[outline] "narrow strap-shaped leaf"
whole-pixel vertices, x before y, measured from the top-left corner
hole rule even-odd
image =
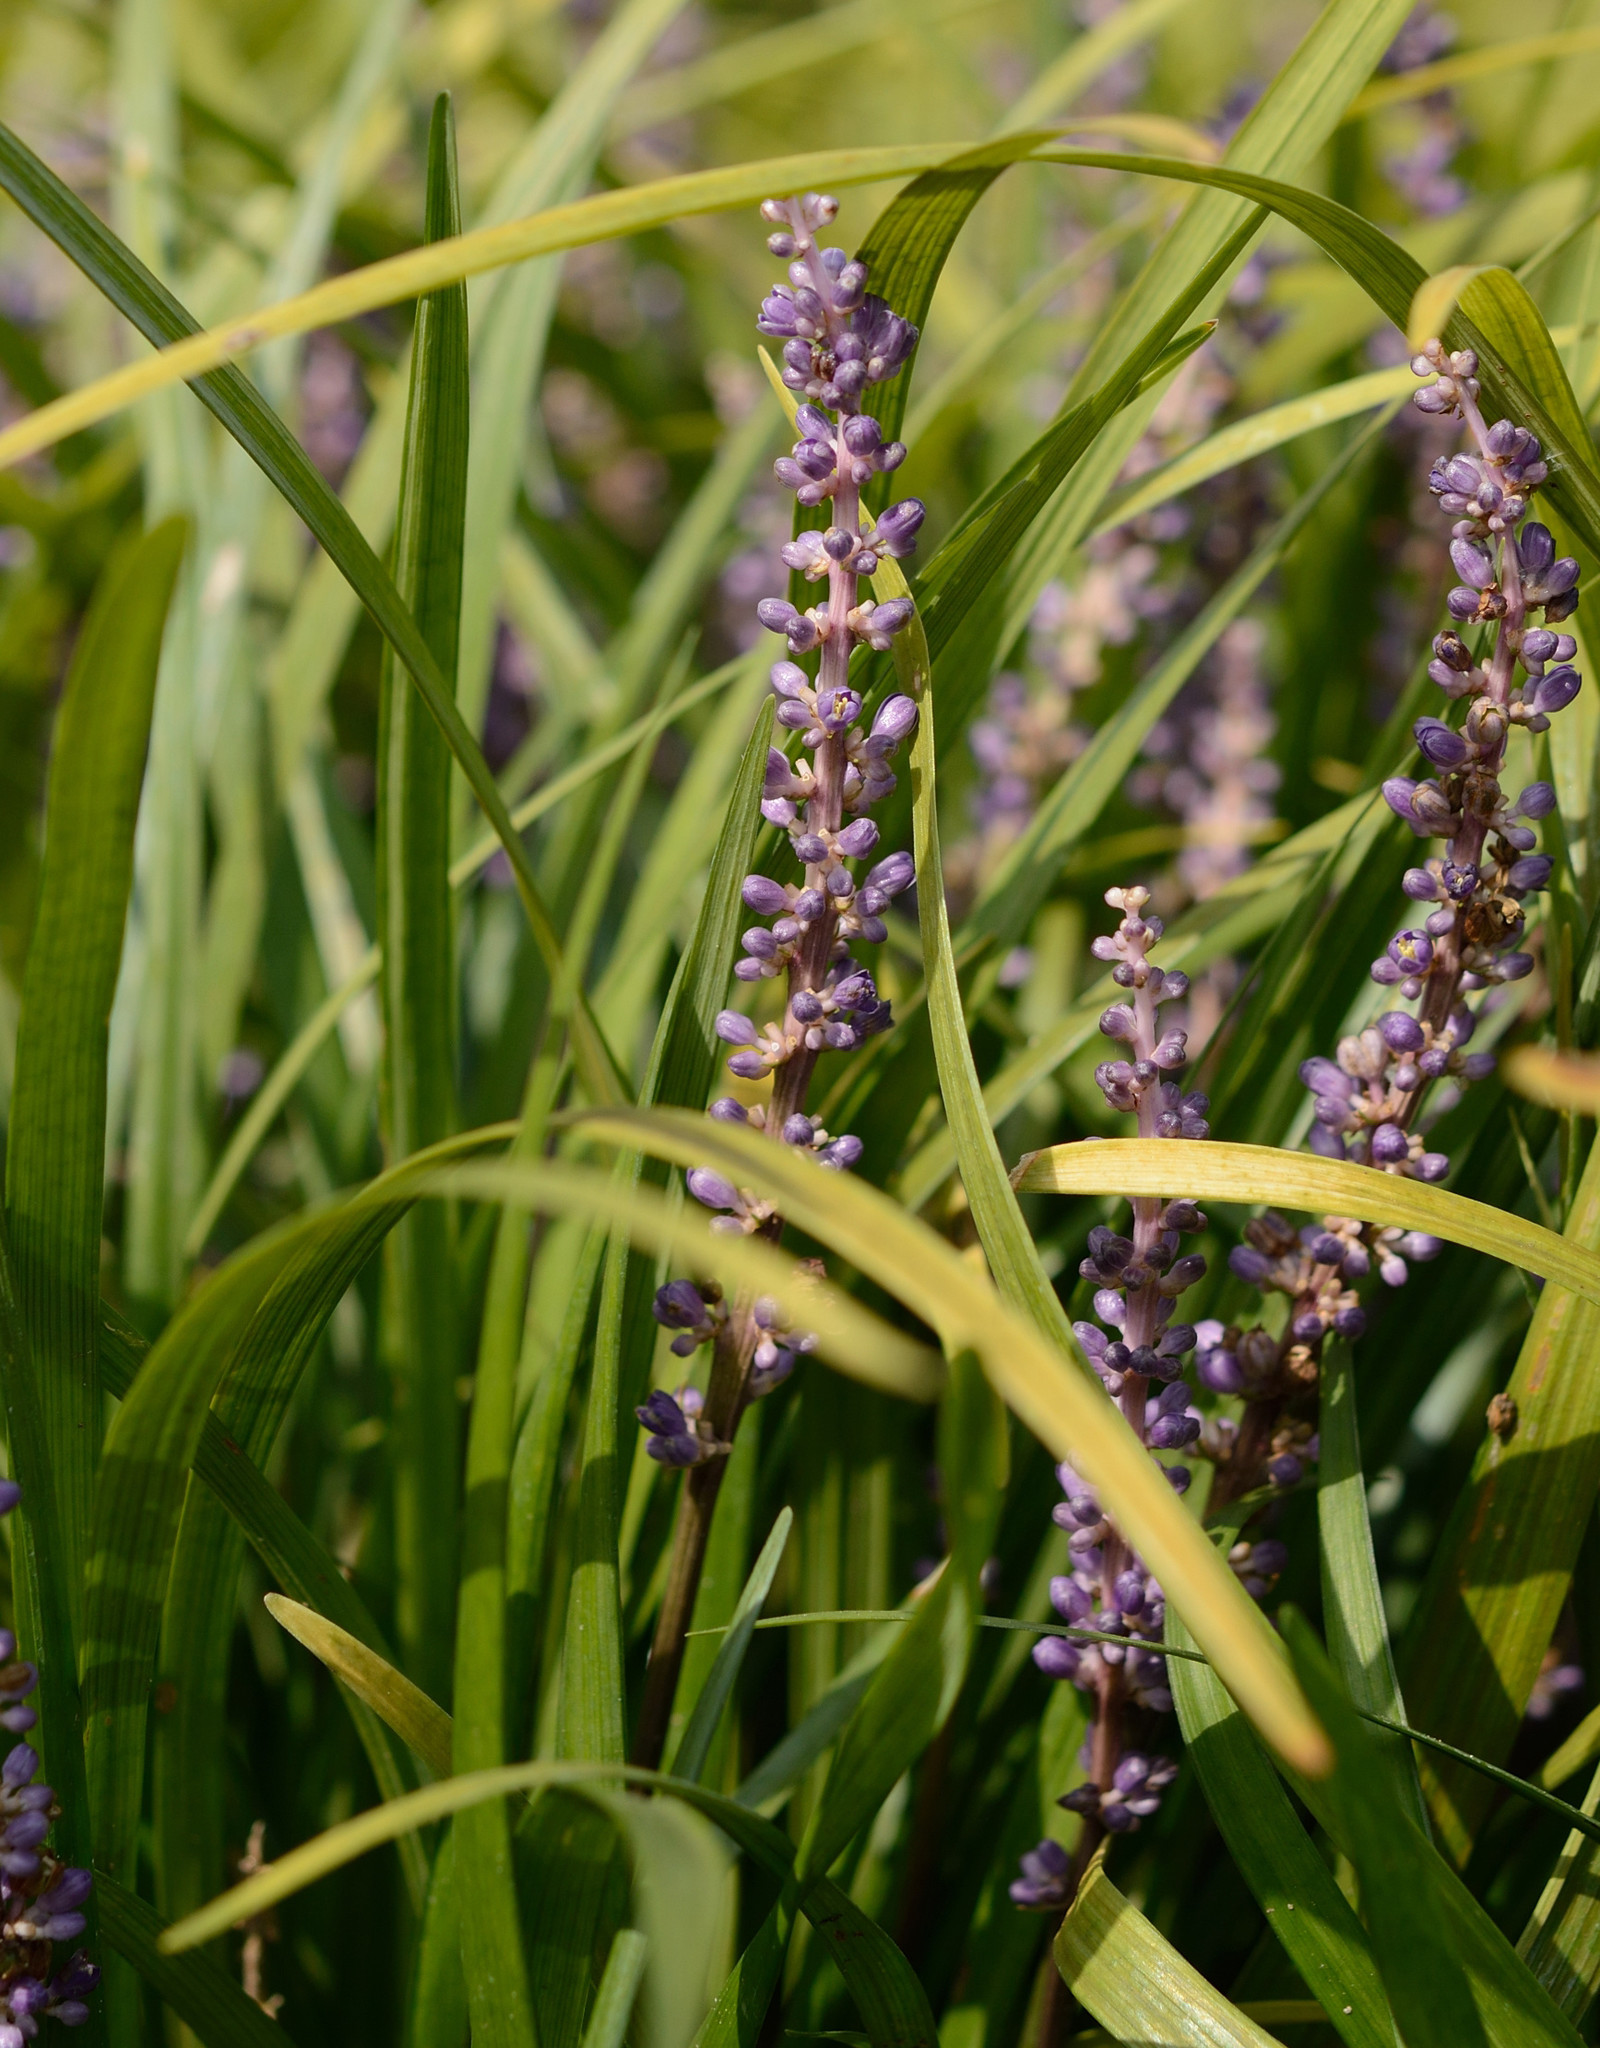
[[[1356,1708],[1402,1726],[1407,1718],[1393,1658],[1373,1548],[1359,1438],[1354,1374],[1348,1347],[1337,1339],[1324,1348],[1320,1392],[1317,1508],[1321,1547],[1324,1625],[1333,1664]],[[1428,1822],[1413,1754],[1406,1742],[1388,1736],[1380,1743],[1393,1776],[1395,1797],[1414,1824],[1426,1834]]]
[[[1519,1940],[1516,1951],[1575,2025],[1582,2025],[1600,1987],[1600,1888],[1595,1881],[1600,1868],[1600,1847],[1574,1830],[1567,1838],[1559,1858]],[[1594,1773],[1583,1803],[1583,1811],[1593,1816],[1600,1807],[1600,1773]]]
[[[443,251],[412,250],[185,341],[165,363],[135,365],[0,435],[0,466],[38,448],[167,383],[196,377],[278,335],[306,332],[535,255],[657,227],[675,218],[736,207],[771,194],[908,177],[972,155],[970,149],[934,144],[808,153],[667,179],[476,230]],[[1332,0],[1242,125],[1229,151],[1241,174],[1281,178],[1298,173],[1325,141],[1403,21],[1406,0]],[[1188,278],[1205,265],[1238,226],[1237,209],[1201,205],[1169,230],[1102,333],[1085,375],[1092,387],[1170,293],[1174,276]],[[1035,152],[1037,134],[1010,137],[1017,161]],[[33,172],[7,187],[27,207]],[[1156,160],[1127,157],[1118,167],[1141,168]],[[1237,190],[1225,177],[1214,181],[1223,190]],[[21,148],[12,137],[0,155]]]
[[[468,482],[459,694],[470,729],[480,731],[489,683],[502,538],[511,520],[526,443],[523,423],[539,378],[559,287],[559,260],[527,266],[482,288],[475,309],[475,411],[478,425]],[[499,182],[486,211],[491,219],[579,197],[590,181],[599,144],[617,99],[683,4],[683,0],[631,0],[615,12],[576,66]]]
[[[384,961],[379,986],[384,1025],[379,1127],[387,1160],[397,1162],[448,1136],[455,1123],[455,942],[450,886],[450,755],[391,648],[386,649],[381,681],[376,814],[378,932]],[[382,1347],[394,1386],[391,1472],[394,1502],[399,1637],[406,1665],[427,1689],[447,1692],[455,1592],[459,1501],[457,1373],[460,1341],[453,1292],[453,1215],[448,1205],[429,1203],[402,1217],[385,1241]],[[469,419],[466,287],[458,284],[426,296],[418,304],[394,556],[395,583],[454,700],[460,623]],[[425,242],[435,243],[460,232],[460,200],[450,99],[441,93],[432,111],[426,173]],[[472,1859],[465,1855],[457,1875],[465,1888]]]
[[[643,1974],[649,1943],[638,1929],[623,1928],[614,1936],[583,2037],[582,2048],[622,2048]]]
[[[834,188],[916,175],[968,151],[957,142],[796,153],[712,172],[692,173],[553,206],[532,216],[470,231],[438,249],[418,249],[372,264],[204,332],[187,322],[169,333],[144,331],[163,354],[100,380],[31,414],[23,427],[0,430],[0,467],[6,467],[154,391],[188,380],[203,394],[206,375],[273,339],[314,330],[527,259],[664,226],[673,219],[741,207],[768,195],[819,186]],[[53,188],[59,182],[10,130],[0,132],[0,183],[54,240],[69,219],[75,232],[84,229]],[[88,216],[90,235],[116,251],[106,282],[148,281],[130,253]],[[1017,161],[1029,155],[1046,137],[1036,133],[1014,142]]]
[[[700,1781],[723,1713],[733,1692],[758,1617],[776,1575],[793,1521],[793,1510],[786,1506],[781,1512],[756,1561],[672,1759],[672,1774]]]
[[[1208,1666],[1173,1657],[1167,1671],[1186,1750],[1229,1851],[1279,1941],[1349,2048],[1394,2048],[1394,2025],[1367,1935],[1307,1833],[1277,1775],[1246,1722]],[[1187,1633],[1176,1619],[1168,1623],[1168,1642],[1179,1650],[1192,1645]]]
[[[466,2048],[470,2024],[461,1959],[459,1905],[455,1884],[455,1851],[453,1828],[441,1838],[434,1856],[417,1943],[416,1956],[407,2006],[404,2048]]]
[[[1378,1224],[1425,1230],[1515,1264],[1595,1302],[1600,1302],[1600,1257],[1575,1236],[1563,1236],[1513,1214],[1416,1180],[1403,1180],[1368,1167],[1268,1147],[1217,1142],[1183,1153],[1182,1190],[1173,1185],[1174,1162],[1159,1140],[1120,1139],[1052,1147],[1029,1156],[1015,1177],[1021,1192],[1194,1195],[1198,1199],[1269,1202],[1326,1213],[1348,1214]]]
[[[101,1927],[109,1947],[125,1959],[206,2048],[292,2048],[292,2034],[257,2005],[219,1963],[202,1954],[172,1955],[159,1946],[166,1925],[150,1906],[104,1871],[95,1872]]]
[[[12,1510],[21,1521],[12,1552],[20,1619],[26,1619],[39,1675],[37,1695],[40,1723],[33,1733],[33,1743],[50,1775],[63,1811],[57,1824],[58,1854],[81,1868],[89,1865],[93,1830],[84,1759],[81,1699],[57,1505],[37,1381],[11,1267],[4,1221],[0,1218],[0,1392],[4,1399],[9,1467],[26,1491],[26,1506]],[[93,1893],[86,1907],[89,1939],[93,1940],[98,1909]],[[104,2020],[92,2016],[93,2033],[104,2039]]]
[[[1293,1687],[1263,1619],[1175,1497],[1102,1389],[1002,1301],[992,1284],[944,1240],[873,1187],[829,1174],[753,1133],[675,1111],[585,1113],[578,1127],[654,1150],[685,1165],[709,1164],[777,1200],[786,1217],[852,1262],[940,1331],[949,1351],[970,1345],[1005,1402],[1057,1457],[1069,1457],[1098,1490],[1232,1691],[1274,1745],[1315,1770],[1327,1761],[1322,1735]]]
[[[264,1602],[275,1620],[372,1708],[409,1746],[437,1779],[452,1776],[452,1719],[436,1702],[372,1649],[309,1608],[269,1593]]]
[[[163,1953],[181,1954],[244,1918],[266,1909],[401,1833],[457,1813],[475,1803],[550,1786],[588,1786],[608,1780],[650,1788],[681,1799],[721,1827],[731,1840],[770,1874],[786,1882],[792,1867],[794,1847],[776,1828],[730,1800],[691,1783],[637,1767],[607,1763],[547,1761],[519,1764],[448,1779],[352,1817],[266,1866],[162,1936]]]
[[[1009,1183],[987,1115],[966,1028],[949,929],[940,844],[936,786],[937,756],[930,652],[919,615],[897,638],[895,658],[900,681],[921,708],[910,756],[915,869],[921,880],[917,901],[930,1020],[941,1093],[973,1215],[997,1286],[1012,1306],[1030,1318],[1046,1341],[1071,1359],[1078,1356],[1070,1328]],[[878,579],[887,595],[904,594],[905,585],[891,562],[883,564]]]
[[[345,575],[417,685],[507,854],[534,936],[553,976],[560,971],[561,946],[526,853],[477,741],[465,726],[437,661],[390,577],[342,504],[253,385],[230,366],[195,381],[196,393],[281,492]],[[196,323],[178,301],[12,133],[0,125],[0,184],[136,327],[158,346],[197,333]],[[576,1053],[587,1084],[600,1100],[616,1099],[621,1092],[615,1068],[582,1004],[574,1023]],[[446,285],[454,281],[448,274],[431,282]]]
[[[794,1922],[794,1912],[786,1898],[779,1898],[762,1921],[719,1992],[695,2041],[694,2048],[755,2048],[762,2036],[772,1998],[784,1966]]]
[[[164,623],[188,528],[176,517],[160,524],[109,565],[79,636],[54,730],[47,802],[47,835],[35,925],[23,985],[6,1153],[6,1203],[19,1297],[29,1332],[47,1455],[52,1463],[63,1548],[59,1563],[70,1611],[78,1618],[93,1489],[103,1421],[96,1355],[104,1193],[107,1040],[132,879],[133,843]]]
[[[998,1518],[1009,1466],[1005,1413],[971,1349],[953,1351],[949,1386],[940,1407],[938,1446],[951,1548],[941,1575],[878,1670],[844,1732],[799,1852],[799,1880],[802,1886],[825,1872],[947,1720],[965,1677],[981,1603],[980,1576]]]
[[[1321,1647],[1300,1615],[1285,1608],[1279,1618],[1298,1672],[1335,1743],[1337,1767],[1315,1790],[1356,1870],[1378,1966],[1406,2048],[1480,2048],[1490,2040],[1489,2017],[1494,2014],[1493,2039],[1575,2043],[1577,2038],[1529,1971],[1519,1964],[1503,1937],[1420,1831],[1396,1809],[1387,1762],[1346,1699]]]
[[[1276,2048],[1271,2036],[1232,2005],[1189,1964],[1103,1873],[1103,1849],[1091,1864],[1054,1942],[1055,1964],[1075,1998],[1118,2042],[1160,2042],[1174,2048]]]
[[[939,2035],[925,1988],[896,1943],[839,1885],[824,1877],[812,1887],[802,1907],[813,1929],[834,1960],[854,2000],[872,2048],[933,2048]]]
[[[1559,1617],[1600,1480],[1600,1383],[1591,1367],[1600,1337],[1600,1310],[1562,1283],[1543,1289],[1507,1385],[1517,1426],[1506,1440],[1484,1429],[1470,1473],[1436,1545],[1401,1648],[1400,1664],[1410,1719],[1490,1762],[1504,1762]],[[1438,1839],[1451,1860],[1461,1863],[1493,1800],[1488,1786],[1454,1767],[1423,1758],[1422,1778]],[[1592,1148],[1568,1213],[1562,1242],[1581,1250],[1600,1250],[1600,1148]]]

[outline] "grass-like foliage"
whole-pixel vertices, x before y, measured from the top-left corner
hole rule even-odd
[[[774,2048],[790,2038],[897,2048],[1553,2048],[1596,2039],[1600,1918],[1600,731],[1579,595],[1600,557],[1600,27],[1578,9],[1214,0],[834,0],[797,15],[747,0],[12,1],[0,27],[0,1727],[0,2048],[78,2027],[97,2048]]]

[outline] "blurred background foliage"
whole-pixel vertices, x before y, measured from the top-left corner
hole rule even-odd
[[[379,1011],[371,988],[381,640],[285,506],[181,391],[0,474],[0,1118],[35,907],[53,706],[91,589],[130,529],[176,508],[194,523],[165,650],[139,830],[134,902],[112,1019],[103,1292],[150,1339],[205,1270],[265,1226],[379,1170]],[[788,516],[768,468],[782,429],[756,360],[753,309],[772,272],[751,214],[703,217],[473,285],[475,478],[460,696],[510,799],[522,799],[642,712],[750,650]],[[432,97],[453,94],[468,224],[519,210],[541,117],[605,27],[601,0],[117,0],[11,0],[0,15],[0,113],[208,322],[417,242]],[[1103,1130],[1092,1029],[1069,1032],[1106,886],[1138,878],[1203,935],[1219,893],[1395,766],[1446,579],[1442,545],[1417,508],[1438,432],[1402,413],[1358,450],[1299,540],[1143,738],[1138,758],[968,990],[979,1073],[1006,1075],[1003,1154]],[[803,148],[982,137],[1009,123],[1064,53],[1099,35],[1104,59],[1033,117],[1160,115],[1191,154],[1220,150],[1314,16],[1299,0],[1130,0],[1137,33],[1098,0],[849,0],[813,10],[685,0],[615,98],[594,161],[559,165],[541,199]],[[1008,632],[952,656],[940,767],[953,913],[976,901],[1046,789],[1371,418],[1377,401],[1114,518],[1115,493],[1040,570]],[[1600,168],[1600,15],[1586,5],[1453,3],[1413,17],[1386,77],[1506,38],[1574,32],[1574,49],[1354,112],[1303,179],[1386,226],[1432,271],[1466,260],[1523,265],[1586,406],[1600,394]],[[915,371],[905,483],[930,505],[923,556],[1057,412],[1106,309],[1178,202],[1169,185],[1025,164],[983,197],[941,277]],[[985,1636],[948,1729],[858,1846],[847,1883],[914,1961],[953,2048],[1019,2039],[1044,1926],[1006,1903],[1018,1851],[1073,1822],[1054,1807],[1077,1743],[1077,1696],[1036,1674],[1019,1637]],[[590,920],[588,989],[635,1078],[699,903],[728,785],[762,690],[759,659],[672,719],[628,767],[549,807],[529,838],[563,927]],[[713,1574],[726,1606],[782,1504],[798,1519],[768,1611],[892,1607],[944,1550],[930,1418],[813,1366],[746,1425]],[[1391,1627],[1404,1631],[1530,1314],[1519,1277],[1453,1249],[1380,1307],[1356,1364],[1378,1560]],[[1368,1014],[1364,962],[1385,942],[1409,841],[1390,824],[1359,867],[1248,921],[1198,974],[1190,1024],[1223,1137],[1296,1140],[1295,1061]],[[1114,489],[1122,494],[1242,418],[1402,362],[1404,347],[1351,278],[1277,223],[1233,283],[1213,338],[1164,390]],[[272,1855],[379,1796],[333,1682],[262,1610],[263,1571],[242,1549],[215,1758],[223,1831],[204,1851],[199,1897],[221,1888],[259,1821]],[[395,1484],[381,1261],[339,1303],[270,1456],[269,1475],[388,1627],[395,1626]],[[396,1857],[384,1851],[286,1904],[268,1930],[263,1982],[301,2046],[401,2039],[415,1926]],[[380,552],[393,522],[412,310],[400,306],[262,353],[254,371]],[[1117,1881],[1171,1941],[1236,1998],[1302,1997],[1185,1773],[1155,1823],[1121,1848]],[[562,1342],[578,1347],[546,1546],[528,1572],[515,1714],[522,1753],[550,1753],[587,1368],[578,1225],[546,1226],[529,1299],[517,1425]],[[516,1114],[546,984],[501,858],[457,896],[454,1077],[462,1129]],[[128,360],[139,344],[68,261],[10,207],[0,209],[0,422]],[[958,1244],[973,1236],[948,1160],[926,1026],[914,1006],[822,1109],[868,1139],[864,1174],[915,1199]],[[1573,877],[1501,1031],[1570,1034],[1574,971],[1596,892],[1593,705],[1554,736]],[[868,1623],[829,1623],[757,1636],[712,1781],[731,1788],[877,1638]],[[1455,1114],[1456,1186],[1559,1224],[1574,1181],[1570,1132],[1491,1083]],[[1038,1616],[1058,1556],[1048,1458],[1020,1432],[987,1590],[996,1613]],[[1600,1571],[1580,1574],[1510,1761],[1530,1772],[1578,1720],[1600,1666]],[[1471,1875],[1514,1938],[1560,1846],[1560,1823],[1512,1806],[1486,1824]],[[622,1527],[625,1619],[636,1681],[661,1580],[672,1493],[660,1470],[633,1454]],[[494,1210],[464,1205],[453,1237],[456,1355],[433,1362],[468,1402]],[[246,1158],[215,1176],[265,1080],[329,996],[355,983],[336,1022]],[[820,1943],[797,1942],[786,2025],[851,2028],[854,2011]],[[1029,1198],[1043,1256],[1067,1299],[1085,1231],[1111,1204]],[[1314,1500],[1283,1504],[1292,1597],[1318,1608]],[[855,247],[893,189],[847,192],[838,239]],[[915,937],[901,926],[883,980],[903,1000],[919,983]],[[1239,1292],[1216,1257],[1204,1312],[1227,1318]],[[421,1658],[448,1693],[449,1644]],[[441,1501],[437,1545],[454,1556],[453,1509]],[[814,1775],[781,1817],[803,1828]],[[456,849],[477,831],[457,791]]]

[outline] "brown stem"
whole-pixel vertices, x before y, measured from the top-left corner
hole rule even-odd
[[[630,1761],[641,1768],[659,1769],[664,1751],[715,1509],[727,1461],[721,1454],[686,1472],[675,1524],[667,1581],[653,1639]],[[717,1337],[704,1414],[707,1424],[718,1441],[732,1445],[745,1403],[745,1384],[756,1337],[749,1303],[741,1298]],[[782,1222],[774,1217],[762,1234],[776,1236]]]

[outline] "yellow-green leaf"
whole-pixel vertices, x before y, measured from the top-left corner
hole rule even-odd
[[[1103,1847],[1090,1867],[1054,1942],[1056,1966],[1075,1997],[1120,2043],[1162,2043],[1164,2048],[1277,2048],[1271,2036],[1227,2000],[1190,1965],[1103,1873]]]
[[[689,1165],[707,1164],[775,1200],[784,1215],[892,1293],[940,1332],[947,1353],[970,1346],[1002,1398],[1056,1457],[1069,1458],[1099,1491],[1239,1703],[1280,1753],[1313,1776],[1329,1765],[1325,1736],[1289,1679],[1282,1651],[1260,1613],[1176,1498],[1119,1412],[1092,1380],[1004,1305],[984,1272],[880,1191],[847,1176],[833,1175],[755,1133],[682,1112],[601,1109],[575,1120],[582,1131]]]
[[[267,1593],[263,1602],[276,1622],[305,1647],[400,1736],[438,1778],[451,1776],[451,1718],[435,1701],[367,1645],[310,1608],[276,1593]]]
[[[1260,1146],[1220,1143],[1175,1146],[1166,1141],[1131,1139],[1056,1146],[1028,1156],[1014,1178],[1019,1192],[1177,1196],[1252,1204],[1266,1202],[1317,1212],[1352,1216],[1374,1224],[1421,1230],[1485,1252],[1600,1303],[1600,1257],[1538,1224],[1443,1189],[1364,1166]]]

